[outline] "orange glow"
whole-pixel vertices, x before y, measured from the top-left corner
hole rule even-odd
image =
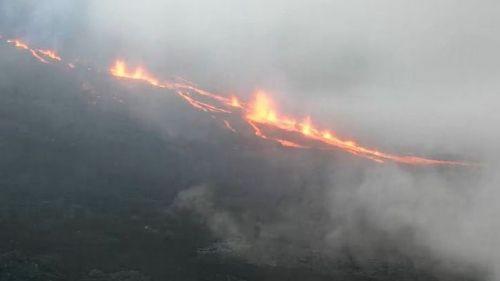
[[[178,82],[168,81],[159,82],[159,80],[151,75],[144,68],[140,67],[135,68],[132,72],[128,68],[127,64],[122,60],[118,60],[110,67],[109,72],[116,77],[141,81],[156,87],[170,89],[176,91],[177,94],[193,105],[194,100],[197,108],[201,110],[200,105],[209,111],[214,111],[209,108],[216,108],[217,106],[208,104],[205,102],[197,101],[192,98],[187,96],[186,93],[189,92],[196,94],[198,96],[207,98],[213,100],[218,103],[222,103],[223,106],[229,106],[238,107],[234,104],[238,104],[241,108],[241,104],[238,99],[233,100],[219,95],[214,94],[199,88],[187,81]],[[218,109],[214,112],[223,112],[227,110]]]
[[[450,161],[429,159],[412,156],[400,156],[381,152],[377,150],[364,147],[351,140],[342,140],[331,133],[327,130],[318,130],[309,117],[305,118],[303,122],[297,123],[294,118],[279,116],[273,106],[273,102],[262,92],[258,92],[255,96],[254,101],[250,103],[250,107],[246,116],[247,121],[251,124],[255,131],[257,136],[267,139],[273,139],[270,137],[265,135],[259,128],[257,124],[265,124],[288,132],[301,134],[306,138],[313,141],[317,141],[333,148],[340,149],[358,156],[372,160],[378,163],[383,163],[388,160],[399,163],[418,165],[469,165],[468,163],[456,161]],[[282,143],[281,140],[274,139],[276,141]]]
[[[328,131],[323,131],[322,134],[323,138],[328,139],[332,139],[333,137],[332,133]]]
[[[47,50],[39,49],[38,52],[43,55],[49,58],[57,61],[61,61],[62,60],[61,58],[55,51],[51,50]]]
[[[301,124],[301,130],[303,134],[307,136],[311,134],[311,122],[310,117],[307,117]]]
[[[247,118],[251,120],[259,121],[263,121],[273,123],[277,121],[276,114],[273,109],[273,105],[271,100],[262,92],[258,92],[255,96],[254,101],[250,105],[250,111],[248,115],[247,113]]]
[[[23,49],[27,50],[31,48],[28,47],[28,45],[17,39],[13,39],[15,40],[7,40],[8,43],[12,44],[17,48]]]
[[[161,81],[141,67],[129,68],[123,60],[117,60],[109,69],[110,74],[115,77],[133,80],[141,81],[157,88],[163,88],[171,90],[197,110],[210,113],[212,118],[222,120],[226,128],[236,133],[238,131],[224,118],[230,114],[239,117],[244,121],[257,137],[278,143],[282,146],[296,148],[337,149],[371,160],[377,163],[393,162],[414,165],[447,165],[476,166],[477,164],[458,161],[453,161],[430,159],[408,155],[398,155],[384,152],[363,146],[352,140],[343,140],[330,130],[318,127],[310,117],[303,118],[291,117],[280,114],[274,102],[262,91],[257,92],[251,102],[243,102],[234,96],[227,97],[206,91],[187,81]],[[51,50],[32,49],[24,42],[17,40],[6,40],[20,50],[26,50],[39,61],[44,63],[55,62],[62,62],[62,58],[55,52]],[[76,67],[74,63],[65,63],[71,69]],[[272,132],[281,134],[279,138],[272,136]],[[236,107],[240,110],[233,111]]]
[[[126,78],[136,80],[144,81],[154,86],[161,86],[158,81],[158,79],[154,78],[140,67],[138,67],[134,70],[133,71],[129,71],[124,61],[121,60],[117,60],[110,70],[111,74],[117,77]]]
[[[40,61],[40,62],[44,63],[48,63],[48,61],[46,60],[38,54],[35,50],[31,49],[29,50],[33,57],[34,57]]]
[[[43,58],[40,54],[44,55],[43,54],[43,53],[38,50],[33,49],[31,48],[25,43],[18,39],[14,39],[12,40],[7,40],[7,43],[14,45],[16,48],[29,51],[32,56],[38,60],[43,63],[48,63],[48,61]]]
[[[242,106],[240,102],[237,97],[233,96],[231,98],[231,106],[241,108]]]
[[[342,140],[330,131],[324,129],[320,130],[312,121],[310,117],[306,117],[303,121],[298,122],[296,118],[289,117],[278,114],[273,101],[262,91],[257,92],[251,102],[247,103],[242,103],[234,96],[227,98],[198,88],[191,83],[165,82],[161,85],[157,80],[139,67],[134,71],[128,71],[126,65],[123,61],[117,61],[110,71],[114,76],[144,81],[154,86],[171,89],[195,108],[205,112],[222,113],[233,113],[230,108],[238,107],[242,109],[242,117],[253,130],[255,135],[260,138],[277,142],[284,146],[293,147],[309,148],[309,146],[299,144],[294,141],[272,137],[265,134],[259,127],[259,125],[267,125],[276,129],[300,134],[305,138],[311,141],[315,141],[334,149],[339,149],[361,157],[369,159],[378,163],[385,163],[387,160],[399,163],[417,165],[469,165],[464,162],[439,160],[429,159],[411,156],[400,156],[381,152],[377,150],[364,147],[351,140]],[[228,129],[232,128],[226,120],[224,123]],[[202,98],[207,98],[211,100],[202,100]]]
[[[224,113],[230,113],[229,109],[221,108],[233,102],[224,97],[212,94],[196,87],[190,83],[178,82],[167,82],[169,81],[160,82],[147,71],[140,67],[138,67],[131,71],[128,68],[126,63],[121,60],[117,60],[109,70],[111,74],[116,77],[141,81],[149,84],[155,87],[166,88],[173,90],[190,105],[197,109],[205,112]],[[214,100],[219,103],[222,103],[222,106],[210,103],[193,97],[193,94]]]
[[[189,94],[184,92],[179,91],[176,93],[186,100],[189,104],[198,109],[206,112],[225,113],[230,113],[229,111],[219,107],[206,103],[199,101],[195,99]]]

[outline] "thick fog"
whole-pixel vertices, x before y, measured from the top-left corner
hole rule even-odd
[[[264,89],[276,100],[282,112],[303,116],[309,115],[321,125],[369,146],[379,147],[387,151],[451,157],[481,163],[478,167],[454,170],[432,168],[424,171],[415,171],[392,165],[358,166],[332,162],[317,174],[323,180],[304,189],[292,190],[280,208],[281,219],[265,219],[258,201],[244,212],[236,214],[219,189],[201,183],[179,193],[172,208],[189,208],[205,218],[213,232],[225,240],[230,252],[254,262],[271,264],[302,254],[302,248],[314,249],[318,255],[335,256],[346,243],[356,250],[355,258],[368,259],[380,254],[379,245],[391,245],[398,251],[417,259],[430,255],[442,262],[443,267],[465,264],[484,269],[500,280],[500,213],[499,142],[500,138],[498,105],[500,49],[500,3],[496,1],[407,1],[393,0],[371,1],[278,1],[174,1],[64,0],[20,1],[1,0],[0,5],[0,33],[6,36],[19,37],[34,44],[57,49],[65,55],[86,60],[106,68],[115,58],[123,58],[148,67],[160,77],[182,76],[208,90],[249,98],[256,89]],[[284,249],[276,237],[285,237],[295,246]],[[318,210],[327,210],[329,216],[312,219]],[[305,167],[314,172],[317,166],[304,163]],[[145,117],[149,108],[138,108]],[[253,224],[259,224],[257,236]]]

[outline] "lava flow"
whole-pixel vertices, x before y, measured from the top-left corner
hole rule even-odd
[[[236,98],[228,99],[224,97],[213,94],[198,88],[191,84],[186,82],[175,82],[165,81],[161,82],[142,68],[138,67],[130,71],[125,62],[121,60],[117,60],[109,70],[113,76],[120,78],[142,81],[154,87],[163,88],[173,90],[182,98],[194,107],[205,112],[224,113],[229,113],[231,112],[223,107],[229,105],[236,107],[235,102],[239,107],[239,103]],[[211,104],[193,96],[193,95],[205,97],[211,100],[214,100],[222,104],[222,107],[217,105]]]
[[[140,66],[131,70],[123,60],[117,60],[108,70],[111,75],[118,78],[143,82],[157,88],[172,90],[194,108],[202,111],[211,113],[213,118],[220,119],[223,125],[234,133],[238,132],[225,117],[227,115],[238,116],[244,121],[257,137],[278,143],[285,147],[307,149],[338,149],[379,163],[390,162],[412,165],[446,165],[473,166],[478,164],[459,161],[438,160],[406,155],[398,155],[379,151],[379,150],[365,147],[351,140],[345,140],[337,136],[333,131],[319,128],[309,117],[301,119],[279,114],[272,100],[263,92],[258,92],[250,102],[244,102],[234,96],[228,97],[218,95],[202,89],[185,80],[162,81]],[[22,41],[16,39],[6,41],[18,49],[28,51],[32,56],[42,63],[63,62],[62,58],[53,50],[34,49]],[[266,134],[263,129],[286,133],[276,137],[272,134]],[[73,63],[67,63],[70,69],[76,68]]]
[[[324,129],[318,129],[307,116],[302,122],[295,118],[279,115],[276,110],[270,98],[263,92],[257,93],[251,102],[243,103],[235,97],[229,98],[211,93],[189,84],[174,82],[161,82],[140,68],[133,71],[127,71],[126,64],[122,61],[117,61],[110,69],[111,74],[118,77],[144,81],[153,86],[174,90],[192,106],[202,111],[220,113],[233,113],[238,112],[254,131],[255,135],[261,138],[275,141],[286,147],[305,148],[313,148],[289,139],[277,138],[264,134],[259,125],[266,125],[287,132],[299,134],[305,139],[319,142],[330,147],[342,150],[361,157],[367,158],[379,163],[389,161],[406,164],[419,165],[470,165],[465,162],[430,159],[413,156],[401,156],[383,152],[362,146],[351,140],[344,140],[335,135],[332,131]],[[227,120],[223,120],[224,125],[232,131],[236,131],[230,125]],[[204,97],[210,100],[199,100]]]
[[[35,49],[30,47],[30,46],[18,39],[15,39],[11,40],[7,40],[6,42],[13,45],[14,46],[19,49],[28,51],[35,58],[39,61],[43,63],[49,63],[48,59],[49,60],[58,61],[62,61],[61,57],[54,51],[52,50]]]
[[[294,118],[279,115],[275,110],[272,101],[263,93],[261,92],[256,95],[255,99],[250,105],[248,113],[245,117],[247,121],[253,124],[266,124],[282,130],[303,135],[305,138],[323,143],[327,145],[341,149],[350,153],[370,159],[377,162],[382,163],[388,160],[399,163],[419,165],[430,165],[434,164],[449,165],[469,165],[464,162],[429,159],[412,156],[400,156],[382,152],[375,149],[370,149],[362,146],[351,140],[343,140],[336,136],[332,131],[324,129],[319,129],[314,125],[309,117],[305,118],[302,122]],[[295,142],[287,146],[298,146]],[[284,145],[283,140],[276,140]],[[262,135],[262,131],[258,131],[258,135]]]

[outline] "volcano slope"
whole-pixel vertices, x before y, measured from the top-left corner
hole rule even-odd
[[[481,280],[481,269],[462,262],[438,258],[431,249],[415,242],[411,227],[389,231],[369,221],[363,209],[357,208],[345,212],[332,211],[331,178],[335,171],[349,171],[354,178],[361,177],[366,170],[378,164],[338,152],[291,149],[252,136],[252,129],[243,135],[235,134],[217,120],[193,109],[168,91],[152,89],[143,84],[121,81],[86,70],[73,71],[42,64],[9,48],[0,47],[0,155],[0,280],[357,280]],[[409,173],[425,173],[419,168]],[[340,237],[332,243],[332,236]]]

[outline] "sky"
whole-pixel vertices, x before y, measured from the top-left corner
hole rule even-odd
[[[416,174],[394,166],[367,169],[359,179],[354,167],[332,167],[328,171],[330,188],[312,191],[323,194],[331,212],[351,219],[359,207],[371,214],[369,218],[380,228],[394,234],[407,224],[415,229],[417,242],[430,248],[439,256],[477,263],[499,275],[500,224],[494,220],[500,211],[496,203],[500,197],[498,170],[500,153],[498,123],[499,90],[500,4],[496,1],[423,0],[419,1],[400,0],[302,1],[291,0],[251,1],[144,0],[135,2],[86,0],[68,1],[59,0],[19,1],[0,0],[0,33],[13,36],[106,66],[119,57],[147,66],[156,73],[167,77],[179,75],[213,91],[248,97],[257,89],[264,89],[278,102],[281,111],[312,117],[324,126],[378,147],[429,154],[440,153],[474,160],[485,165],[471,180],[437,171]],[[212,216],[209,221],[228,224],[233,231],[214,229],[223,236],[234,236],[243,223],[230,218],[229,210],[205,210],[196,203],[214,197],[209,188],[197,186],[179,195],[178,203]],[[357,231],[355,220],[345,219],[343,231],[333,227],[324,241],[330,245],[349,238]],[[291,214],[283,227],[268,226],[270,232],[291,231],[297,222]],[[304,212],[306,207],[290,206],[292,214]],[[256,261],[255,253],[246,253]],[[296,236],[306,235],[297,230]]]

